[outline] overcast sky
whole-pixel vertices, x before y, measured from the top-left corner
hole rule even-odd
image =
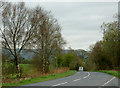
[[[72,47],[74,49],[83,49],[88,50],[90,45],[93,44],[95,44],[95,42],[101,40],[102,38],[102,31],[100,27],[103,22],[110,22],[115,20],[116,19],[112,17],[117,13],[118,9],[118,3],[116,2],[43,2],[27,2],[25,6],[34,7],[38,5],[44,8],[45,10],[50,11],[51,11],[55,18],[58,19],[58,23],[61,25],[62,29],[61,34],[62,32],[63,38],[67,41],[67,45],[65,46],[66,50],[68,47]]]

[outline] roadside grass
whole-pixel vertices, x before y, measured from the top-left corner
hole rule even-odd
[[[101,70],[96,72],[101,72],[109,74],[114,76],[118,78],[120,78],[120,71],[110,70]]]
[[[2,87],[2,83],[0,83],[0,88]]]
[[[71,70],[70,71],[62,72],[64,73],[55,74],[51,74],[46,76],[42,76],[29,79],[18,81],[20,82],[8,83],[2,83],[2,86],[18,86],[28,84],[40,82],[51,80],[55,79],[69,76],[75,73],[77,71]]]

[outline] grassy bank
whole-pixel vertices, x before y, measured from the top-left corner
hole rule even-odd
[[[96,72],[101,72],[109,74],[114,76],[118,78],[120,78],[120,72],[112,70],[101,70]]]
[[[45,76],[37,77],[25,80],[19,81],[20,82],[10,83],[3,83],[2,86],[18,86],[28,84],[40,82],[51,80],[64,77],[69,76],[75,73],[77,71],[70,70],[72,71],[67,71],[63,73],[56,74],[52,74]]]

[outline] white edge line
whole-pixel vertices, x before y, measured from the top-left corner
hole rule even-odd
[[[102,85],[103,86],[104,86],[114,79],[116,77],[112,77],[111,79]]]

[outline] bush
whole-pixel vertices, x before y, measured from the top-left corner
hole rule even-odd
[[[42,72],[42,70],[43,62],[42,64],[43,60],[38,56],[40,55],[35,55],[32,60],[31,63],[32,61],[32,66],[36,69],[38,70],[36,71]]]

